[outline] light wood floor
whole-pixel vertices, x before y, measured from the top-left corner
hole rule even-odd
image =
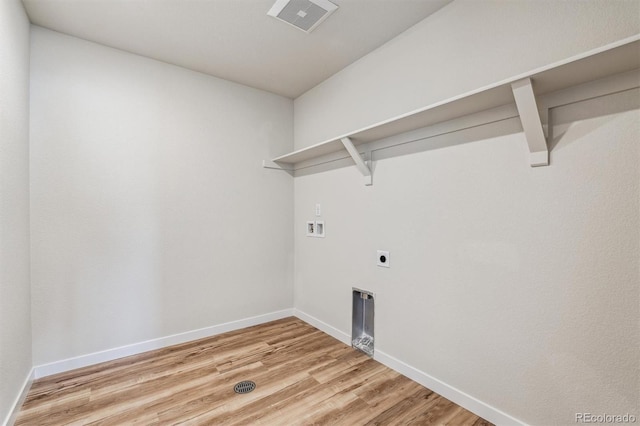
[[[17,425],[99,424],[104,425],[140,424],[293,425],[326,424],[330,425],[409,424],[488,425],[486,421],[318,330],[295,317],[273,322],[60,374],[35,381],[18,416]],[[253,380],[257,386],[253,393],[235,394],[233,384],[243,380]]]

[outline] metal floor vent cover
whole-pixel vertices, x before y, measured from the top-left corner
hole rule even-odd
[[[256,388],[256,386],[255,382],[251,381],[241,381],[234,386],[234,392],[240,394],[244,394],[248,393],[252,391]]]

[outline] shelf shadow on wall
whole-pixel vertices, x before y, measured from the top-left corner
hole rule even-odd
[[[580,140],[584,137],[606,124],[610,120],[588,120],[599,117],[609,117],[613,119],[615,114],[626,112],[636,109],[640,109],[640,89],[636,88],[584,100],[556,107],[550,110],[549,119],[549,134],[548,143],[550,151],[561,149],[569,144]]]
[[[523,132],[520,120],[515,107],[511,109],[504,107],[496,108],[493,121],[475,120],[471,116],[415,130],[375,141],[359,144],[357,140],[353,141],[359,151],[366,158],[370,156],[369,164],[374,175],[377,161],[417,153],[449,148]],[[555,107],[549,110],[549,134],[548,141],[551,163],[553,160],[553,152],[597,130],[616,114],[640,108],[640,89],[633,88]],[[323,156],[299,165],[294,174],[296,176],[304,176],[353,166],[353,160],[344,150]],[[528,153],[526,142],[523,138],[522,145],[522,154]],[[528,167],[527,158],[523,155],[523,167]],[[597,117],[609,118],[597,121],[587,120]]]
[[[468,127],[425,136],[433,131],[431,127],[420,129],[380,140],[358,145],[359,153],[371,153],[371,167],[374,174],[377,161],[401,156],[453,147],[498,137],[523,132],[518,117],[507,117],[488,123],[473,125]],[[314,164],[302,165],[295,170],[295,176],[303,176],[353,166],[353,160],[345,151],[326,155],[315,160]]]

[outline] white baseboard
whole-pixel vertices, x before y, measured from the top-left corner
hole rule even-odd
[[[374,359],[444,397],[483,418],[497,425],[515,425],[522,426],[526,424],[494,407],[489,405],[458,389],[391,356],[379,350],[374,350]]]
[[[34,367],[35,379],[88,366],[103,362],[110,361],[120,358],[191,341],[268,322],[287,317],[293,316],[293,308],[283,310],[216,325],[199,329],[150,340],[67,359]]]
[[[304,312],[297,309],[293,309],[293,315],[300,319],[317,328],[325,333],[350,346],[351,344],[351,339],[349,334],[345,333],[338,329]]]
[[[16,398],[13,405],[11,410],[2,424],[4,426],[10,426],[14,424],[17,418],[18,413],[27,396],[29,390],[35,378],[34,369],[32,368],[28,375],[23,383],[22,388],[20,394]]]
[[[16,400],[13,410],[2,425],[7,426],[13,424],[18,411],[34,379],[140,353],[244,328],[291,316],[295,316],[344,343],[350,346],[351,342],[350,335],[298,309],[287,309],[270,313],[164,337],[72,358],[34,367],[25,381],[22,392]],[[417,369],[380,350],[375,350],[374,359],[487,420],[495,424],[504,425],[524,425],[526,424],[505,413],[428,374]]]
[[[376,349],[374,352],[374,359],[388,367],[398,372],[470,411],[483,418],[497,425],[525,425],[525,423],[481,401],[450,385],[401,361],[394,357]],[[351,340],[350,335],[316,318],[297,309],[293,309],[293,315],[346,344],[351,346]]]

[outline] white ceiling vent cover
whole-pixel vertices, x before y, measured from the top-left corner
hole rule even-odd
[[[309,33],[339,7],[327,0],[277,0],[273,6],[266,14],[272,16],[285,22],[305,32]]]

